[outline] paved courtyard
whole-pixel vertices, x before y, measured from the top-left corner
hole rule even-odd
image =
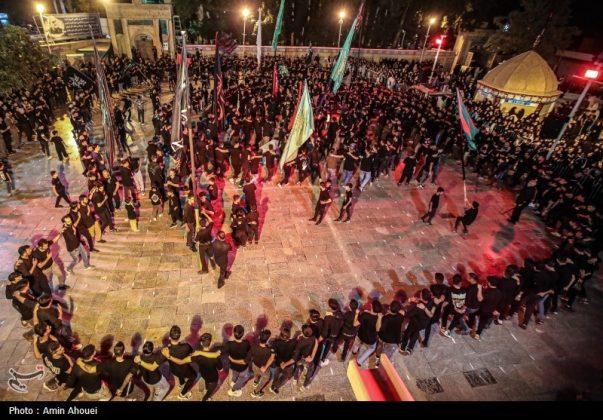
[[[268,326],[275,334],[282,322],[289,320],[299,329],[312,307],[324,312],[328,298],[335,297],[346,303],[352,296],[363,300],[378,297],[387,303],[398,294],[410,294],[430,284],[436,271],[447,273],[468,272],[500,274],[508,263],[520,263],[526,256],[544,257],[552,245],[532,212],[526,211],[520,223],[513,228],[505,224],[502,212],[512,207],[513,195],[479,185],[476,191],[474,178],[468,185],[469,198],[481,202],[480,215],[466,238],[451,232],[452,215],[462,211],[463,191],[460,170],[454,161],[448,161],[438,180],[447,193],[432,227],[418,221],[436,187],[430,185],[424,190],[396,187],[394,180],[400,172],[371,186],[360,196],[351,224],[334,224],[335,207],[320,227],[308,222],[318,190],[307,185],[278,188],[275,183],[264,184],[258,191],[262,217],[260,244],[239,249],[234,258],[231,275],[224,288],[217,290],[217,270],[206,276],[198,275],[198,258],[186,248],[182,229],[168,229],[168,214],[154,223],[150,219],[150,202],[144,198],[139,233],[129,232],[123,211],[115,215],[119,232],[106,235],[107,243],[98,245],[101,252],[92,255],[93,270],[83,271],[80,264],[66,282],[72,287],[65,296],[57,295],[71,312],[68,322],[84,344],[121,340],[137,349],[145,339],[160,343],[174,323],[180,325],[194,344],[202,332],[212,332],[217,343],[227,339],[234,324],[241,323],[249,333]],[[394,361],[400,375],[417,400],[551,400],[561,390],[570,387],[589,392],[593,398],[602,398],[603,325],[599,322],[602,300],[595,287],[591,289],[589,305],[577,305],[577,313],[560,312],[542,325],[531,324],[526,332],[512,322],[486,330],[480,343],[467,336],[454,336],[453,340],[436,335],[428,349],[417,348],[410,358],[396,354]],[[13,164],[20,193],[10,198],[0,191],[0,276],[3,280],[12,270],[18,247],[55,234],[66,209],[55,209],[49,186],[49,170],[59,168],[68,182],[72,198],[86,189],[77,158],[64,167],[41,156],[37,144],[30,144],[17,154]],[[68,394],[46,392],[40,379],[26,381],[27,391],[19,394],[7,386],[12,370],[22,373],[35,372],[37,364],[18,318],[7,299],[0,307],[0,400],[63,400]],[[299,394],[291,383],[283,388],[278,400],[354,400],[346,374],[346,364],[334,361],[319,372],[310,388]],[[229,212],[231,198],[237,189],[227,181],[221,206]],[[142,130],[137,123],[135,155],[143,156]],[[62,239],[54,249],[62,262],[69,260]],[[222,383],[214,400],[230,400]],[[57,123],[65,139],[69,128],[67,119]],[[75,146],[70,139],[70,154],[75,157]],[[200,391],[196,386],[193,399],[200,400]],[[173,389],[167,399],[177,399]],[[241,398],[250,399],[248,388]],[[265,399],[277,399],[267,392]],[[151,123],[145,128],[147,139]]]

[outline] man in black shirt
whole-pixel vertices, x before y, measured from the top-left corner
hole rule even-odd
[[[24,245],[18,248],[19,257],[14,266],[14,270],[20,273],[25,277],[29,277],[31,289],[35,296],[39,296],[52,293],[48,283],[48,280],[39,266],[39,261],[33,256],[33,252],[30,246]]]
[[[427,211],[421,218],[422,221],[430,225],[432,224],[431,221],[436,214],[438,209],[440,200],[440,196],[444,193],[444,189],[441,187],[439,187],[436,192],[431,198],[429,203],[429,207]]]
[[[184,206],[183,217],[183,221],[185,225],[186,231],[186,246],[190,248],[190,251],[197,252],[197,248],[193,239],[195,236],[195,196],[189,195]]]
[[[341,312],[339,302],[335,299],[331,298],[328,302],[329,309],[325,314],[320,335],[321,337],[321,341],[318,352],[321,367],[328,365],[329,361],[328,357],[331,350],[336,350],[336,342],[343,325],[343,313]]]
[[[196,235],[195,240],[198,244],[198,250],[202,266],[202,270],[197,273],[200,274],[205,274],[209,273],[208,265],[207,261],[209,260],[213,268],[215,268],[215,263],[213,259],[212,244],[213,239],[212,232],[214,224],[211,218],[205,213],[201,213],[200,227]]]
[[[331,184],[330,181],[325,181],[320,183],[320,191],[318,199],[316,203],[315,212],[313,218],[308,219],[314,223],[319,226],[327,212],[332,200],[330,193]]]
[[[508,220],[510,223],[515,224],[519,221],[522,211],[535,199],[536,193],[536,188],[538,181],[535,179],[529,180],[526,186],[518,195],[516,199],[516,204],[514,208],[511,216]]]
[[[126,398],[132,391],[134,385],[132,379],[136,372],[136,368],[134,362],[131,358],[124,358],[125,345],[121,341],[114,345],[113,351],[114,357],[101,362],[100,367],[101,374],[108,380],[108,385],[113,397],[119,397]]]
[[[466,323],[464,318],[466,311],[466,289],[462,287],[462,277],[458,274],[453,275],[453,282],[452,286],[449,290],[450,293],[447,297],[447,304],[442,316],[440,333],[446,337],[451,338],[450,332],[460,325],[463,333],[467,334],[470,330]],[[453,318],[447,330],[448,318],[451,314]]]
[[[47,381],[43,385],[44,389],[51,391],[56,391],[59,386],[63,388],[67,386],[74,364],[73,359],[64,353],[64,348],[56,341],[51,340],[48,346],[48,353],[42,355],[42,359],[46,368],[54,375],[53,378]]]
[[[129,159],[124,159],[119,169],[122,183],[124,191],[124,198],[131,197],[134,203],[138,202],[137,201],[137,195],[132,172],[130,168],[130,163]]]
[[[356,312],[358,309],[358,300],[352,299],[349,304],[349,310],[344,313],[343,318],[343,325],[335,347],[333,348],[334,352],[341,342],[343,342],[343,346],[341,354],[341,362],[345,361],[349,350],[353,343],[357,335],[357,327],[354,322],[356,318]]]
[[[185,400],[190,399],[192,395],[191,390],[194,385],[197,376],[196,373],[190,364],[179,365],[170,361],[169,365],[171,373],[179,380],[179,391],[178,399]],[[169,356],[178,359],[186,359],[193,351],[192,347],[187,342],[179,342],[181,335],[181,328],[175,325],[171,329],[169,335],[170,341],[167,347],[169,351]]]
[[[403,162],[404,164],[404,168],[400,179],[399,180],[397,185],[399,186],[406,182],[406,185],[408,185],[412,178],[415,168],[417,164],[417,157],[413,154],[406,157]]]
[[[470,208],[465,209],[464,216],[458,216],[455,221],[454,232],[456,232],[459,224],[463,224],[463,233],[466,234],[468,233],[467,226],[471,225],[477,217],[478,213],[479,203],[475,201],[473,201]]]
[[[259,227],[259,216],[256,206],[251,206],[249,213],[245,216],[248,230],[248,244],[251,244],[253,240],[257,245],[258,243],[259,235],[258,231]]]
[[[60,137],[57,130],[53,130],[51,134],[52,134],[52,138],[51,136],[50,141],[54,144],[56,152],[60,161],[62,162],[64,157],[67,160],[69,160],[69,157],[67,153],[63,139]]]
[[[228,395],[238,397],[242,395],[241,389],[249,378],[249,369],[248,356],[251,347],[249,343],[244,337],[244,327],[241,325],[236,325],[233,330],[233,340],[227,342],[224,346],[223,351],[228,360],[230,366],[230,370],[232,374],[230,382],[230,388],[228,391]]]
[[[270,368],[275,358],[274,350],[267,345],[271,334],[270,330],[261,330],[259,337],[259,344],[252,344],[250,349],[251,367],[254,375],[252,397],[256,398],[260,398],[264,396],[263,390],[270,380],[271,373]]]
[[[161,353],[154,353],[154,346],[152,342],[148,341],[144,343],[142,350],[142,355],[136,355],[133,362],[140,366],[142,373],[142,378],[144,382],[150,389],[153,396],[153,401],[162,401],[165,397],[170,389],[170,385],[159,369],[160,365],[168,359]],[[170,350],[164,349],[168,352]]]
[[[71,401],[83,391],[84,395],[90,399],[102,401],[107,401],[111,398],[111,394],[108,388],[102,381],[99,367],[99,363],[95,358],[96,353],[94,345],[87,345],[82,350],[81,356],[76,361],[70,378],[68,384],[73,390],[66,401]]]
[[[28,280],[24,279],[20,272],[14,272],[9,275],[9,283],[6,287],[5,295],[7,299],[11,299],[11,303],[21,316],[21,325],[30,330],[22,335],[29,341],[33,341],[34,332],[31,328],[33,321],[33,312],[37,304],[37,302],[33,296],[29,294],[29,290],[30,286]]]
[[[36,249],[32,252],[32,257],[38,260],[38,266],[42,271],[46,278],[52,281],[56,278],[58,281],[58,290],[66,290],[69,286],[65,285],[65,277],[62,271],[59,267],[53,260],[52,253],[49,246],[57,242],[61,235],[60,234],[51,240],[41,239],[38,241]]]
[[[379,363],[381,353],[385,353],[389,360],[391,361],[393,356],[401,341],[402,329],[402,325],[404,322],[404,317],[401,305],[399,301],[394,301],[390,304],[389,313],[383,316],[381,320],[381,327],[378,333],[379,339],[379,345],[377,348],[377,366]]]
[[[242,189],[245,197],[246,208],[246,212],[249,213],[252,207],[257,208],[256,191],[257,188],[255,184],[253,179],[249,176],[245,179],[245,183]]]
[[[81,257],[84,264],[85,269],[89,269],[93,267],[89,263],[89,258],[82,244],[78,233],[72,224],[72,220],[70,216],[65,216],[61,219],[63,223],[62,234],[66,247],[73,261],[67,266],[66,271],[69,273],[73,273],[73,269]]]
[[[62,183],[59,177],[57,172],[53,170],[50,172],[51,178],[52,191],[56,197],[55,204],[55,208],[64,207],[59,204],[62,198],[68,205],[72,202],[66,192],[65,186]]]
[[[381,326],[382,310],[382,304],[376,299],[372,301],[370,310],[361,313],[357,309],[354,325],[358,327],[358,339],[357,339],[354,347],[353,354],[357,354],[356,364],[360,367],[366,362],[376,349],[378,336],[377,333]]]
[[[430,325],[430,320],[433,316],[435,311],[431,293],[428,289],[422,289],[419,294],[418,302],[407,311],[405,315],[409,320],[408,325],[402,337],[401,345],[399,350],[401,354],[406,356],[411,354],[420,335],[420,331],[426,328]]]
[[[443,273],[438,272],[434,274],[435,284],[430,285],[430,291],[433,297],[434,307],[434,314],[430,319],[429,325],[425,328],[424,338],[422,343],[422,347],[427,348],[429,344],[429,340],[433,326],[439,322],[441,316],[449,294],[449,289],[448,285],[444,284],[445,277],[444,277]]]
[[[278,394],[281,387],[287,383],[293,376],[295,369],[295,359],[293,358],[297,342],[291,339],[291,330],[287,327],[283,327],[280,332],[280,336],[273,340],[270,346],[274,349],[275,355],[275,359],[273,367],[273,379],[272,384],[269,388],[271,393]]]
[[[314,365],[313,363],[318,347],[318,341],[315,337],[312,327],[305,323],[302,327],[302,334],[298,337],[298,341],[295,349],[293,358],[296,362],[300,372],[297,383],[298,388],[300,391],[304,391],[310,380],[309,372]]]
[[[206,392],[202,398],[202,401],[208,401],[217,388],[219,380],[219,371],[223,368],[219,352],[212,351],[211,347],[212,337],[210,333],[204,333],[200,338],[201,350],[195,352],[190,356],[190,360],[199,366],[199,372],[205,383]]]
[[[228,255],[231,250],[231,246],[226,240],[225,234],[223,231],[219,231],[216,240],[212,243],[212,248],[216,265],[220,268],[220,272],[218,282],[218,288],[223,287],[226,279],[230,276],[230,271],[228,271]]]
[[[494,316],[499,314],[498,310],[502,297],[502,292],[497,288],[498,284],[498,279],[490,275],[487,279],[488,287],[483,292],[483,299],[481,302],[479,312],[479,322],[476,333],[471,336],[475,339],[479,341],[484,329],[490,322]]]
[[[352,193],[353,186],[350,182],[344,186],[344,196],[341,209],[338,217],[334,222],[339,222],[348,223],[351,218],[352,205],[353,197],[353,191]],[[345,221],[344,218],[344,213],[346,216]]]

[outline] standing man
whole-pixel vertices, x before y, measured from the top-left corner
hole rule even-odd
[[[226,237],[224,231],[218,232],[216,240],[212,244],[213,249],[214,259],[220,270],[218,282],[218,288],[222,288],[225,284],[225,279],[228,279],[231,273],[228,269],[228,255],[231,250],[231,245],[226,241]]]
[[[130,196],[135,204],[137,201],[137,197],[135,185],[132,171],[130,167],[130,159],[124,159],[119,169],[121,177],[121,181],[123,186],[124,192],[124,199],[128,199],[126,198]]]
[[[313,218],[309,219],[310,221],[315,222],[316,225],[320,225],[329,207],[332,202],[330,191],[331,184],[328,180],[320,183],[320,191],[318,199],[316,204],[315,211]]]
[[[170,341],[167,347],[168,350],[167,355],[163,354],[168,358],[171,373],[178,379],[179,384],[178,386],[180,391],[177,398],[181,400],[186,400],[190,399],[192,395],[191,390],[195,383],[196,377],[196,373],[190,364],[191,363],[177,364],[171,361],[171,358],[181,359],[185,359],[193,353],[192,347],[187,342],[179,342],[181,335],[181,330],[179,326],[175,325],[171,327],[169,334]]]
[[[470,207],[466,209],[463,216],[458,216],[455,221],[454,232],[456,232],[459,224],[463,224],[463,233],[466,234],[468,233],[467,226],[471,225],[476,219],[478,214],[479,203],[477,201],[473,201]]]
[[[421,218],[422,222],[427,224],[432,225],[431,221],[436,214],[437,210],[439,206],[440,196],[444,193],[444,189],[440,186],[430,200],[429,207],[427,211]]]
[[[136,373],[136,368],[133,359],[125,357],[125,346],[123,342],[119,341],[113,348],[114,357],[101,362],[100,366],[100,370],[104,377],[108,379],[108,386],[113,398],[118,397],[126,398],[132,392],[134,385],[132,379]]]
[[[382,310],[382,304],[376,299],[371,302],[371,309],[368,310],[361,313],[357,309],[354,324],[354,325],[358,327],[358,336],[352,353],[358,355],[356,361],[359,368],[366,362],[376,349],[378,336],[377,333],[381,326]]]
[[[79,234],[73,224],[70,216],[65,216],[61,219],[63,223],[62,235],[65,242],[66,248],[72,258],[72,262],[68,266],[66,270],[69,273],[73,273],[73,269],[81,257],[86,270],[92,268],[89,262],[89,258],[83,245],[81,242]]]
[[[293,358],[297,342],[291,338],[291,332],[289,327],[282,327],[279,337],[278,337],[272,341],[271,346],[275,352],[274,372],[272,384],[269,389],[270,392],[274,394],[278,394],[281,387],[289,380],[293,377],[295,369],[295,359]]]
[[[135,105],[137,110],[138,120],[141,125],[145,125],[144,110],[144,103],[145,103],[142,99],[140,95],[138,95],[135,101]]]
[[[52,138],[51,136],[50,141],[54,144],[56,152],[60,161],[62,162],[64,158],[69,161],[69,157],[67,153],[63,139],[58,135],[58,131],[53,129],[52,134]]]
[[[51,279],[50,275],[52,274],[52,279],[54,282],[55,275],[58,280],[58,290],[65,290],[70,287],[65,284],[65,277],[63,273],[56,263],[53,260],[52,253],[49,246],[57,242],[61,235],[60,234],[51,240],[41,239],[38,241],[36,249],[32,253],[33,258],[37,259],[39,268],[40,268],[47,279]]]
[[[202,266],[202,270],[197,273],[200,275],[209,273],[208,264],[208,259],[215,269],[215,263],[213,259],[212,245],[213,239],[212,233],[213,227],[213,222],[209,216],[203,212],[201,214],[202,218],[200,222],[200,227],[195,237],[195,240],[198,244],[199,254]]]
[[[62,198],[68,205],[72,202],[66,192],[65,186],[64,186],[59,178],[58,174],[55,170],[50,171],[51,179],[52,190],[56,197],[55,208],[61,208],[60,201]]]
[[[227,342],[223,348],[224,355],[228,358],[230,372],[232,373],[230,381],[230,387],[227,392],[229,396],[238,397],[242,395],[241,389],[249,377],[249,370],[248,357],[251,346],[244,336],[245,332],[243,325],[236,325],[233,329],[233,339]]]
[[[534,179],[528,182],[526,186],[518,195],[516,199],[516,204],[513,210],[511,217],[507,219],[509,223],[515,224],[519,221],[522,211],[535,199],[536,193],[536,188],[538,181]]]
[[[250,349],[251,365],[254,377],[253,384],[253,389],[251,396],[255,398],[260,398],[264,396],[263,390],[270,380],[271,373],[270,368],[275,358],[275,353],[273,349],[268,346],[268,341],[271,335],[270,330],[265,329],[260,332],[259,339],[259,344],[252,344]]]
[[[480,304],[479,315],[479,321],[477,331],[471,336],[475,339],[479,341],[483,331],[490,323],[495,315],[499,315],[498,309],[502,299],[502,292],[497,288],[498,284],[498,278],[491,276],[487,276],[487,287],[483,292],[483,299]]]
[[[183,221],[185,225],[186,233],[186,244],[192,252],[198,252],[193,239],[195,236],[195,227],[196,223],[195,218],[195,199],[193,195],[189,195],[183,211]]]
[[[405,182],[407,186],[411,180],[413,176],[414,171],[417,164],[417,157],[413,154],[408,156],[404,159],[404,167],[401,178],[398,182],[398,186],[402,185]]]
[[[350,182],[344,186],[344,194],[345,194],[339,216],[334,222],[340,222],[347,223],[350,221],[351,217],[352,204],[353,198],[353,194],[352,190],[353,186]],[[344,221],[344,216],[346,216]]]

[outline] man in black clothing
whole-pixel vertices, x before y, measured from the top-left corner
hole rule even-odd
[[[555,315],[558,311],[558,303],[559,297],[563,295],[564,291],[567,291],[570,284],[574,283],[577,275],[577,268],[575,263],[570,259],[568,254],[564,252],[557,254],[555,264],[555,270],[558,274],[558,280],[554,289],[554,293],[552,297],[551,310]]]
[[[350,347],[354,342],[357,335],[357,327],[354,322],[356,317],[356,312],[358,309],[358,300],[352,299],[349,304],[349,310],[343,314],[343,323],[341,331],[337,341],[337,343],[333,350],[335,352],[340,343],[343,342],[343,346],[341,354],[341,361],[345,362]]]
[[[74,364],[73,360],[69,356],[65,354],[64,349],[57,341],[50,340],[48,347],[48,353],[41,355],[45,366],[54,376],[51,380],[46,381],[43,385],[44,389],[50,391],[54,391],[61,387],[63,388],[67,386]]]
[[[441,317],[445,305],[450,293],[448,285],[444,284],[445,277],[440,271],[434,274],[435,284],[430,285],[430,291],[433,297],[434,307],[434,313],[425,329],[423,342],[421,343],[422,347],[427,348],[429,344],[429,340],[433,326],[433,325],[438,323]]]
[[[320,225],[323,219],[327,212],[332,200],[330,193],[330,189],[331,185],[330,181],[325,181],[320,183],[320,191],[319,196],[317,201],[313,218],[309,219],[310,221],[315,222],[316,225]]]
[[[113,397],[120,397],[125,398],[133,391],[133,384],[132,378],[136,373],[136,369],[133,359],[124,357],[125,347],[124,343],[120,341],[116,343],[113,349],[114,357],[106,360],[102,361],[99,367],[103,377],[107,379],[109,388]]]
[[[14,270],[20,273],[25,277],[29,277],[31,289],[35,296],[39,296],[46,294],[51,294],[52,292],[48,283],[48,279],[40,268],[38,259],[33,256],[33,251],[31,247],[27,245],[22,245],[18,250],[19,257],[14,266]]]
[[[458,225],[462,223],[463,227],[463,233],[466,234],[468,233],[467,226],[471,225],[475,220],[478,214],[479,202],[473,201],[470,207],[466,209],[463,216],[458,216],[455,221],[454,232],[457,232]]]
[[[138,200],[132,171],[130,167],[130,159],[124,159],[119,169],[121,178],[121,182],[123,186],[124,192],[124,198],[126,199],[130,196],[135,204]]]
[[[233,329],[233,340],[229,341],[224,345],[223,350],[224,355],[228,357],[228,361],[230,366],[230,370],[232,374],[230,382],[230,388],[227,393],[231,396],[238,397],[242,395],[241,389],[249,377],[249,368],[248,357],[251,346],[244,336],[244,327],[241,325],[236,325]]]
[[[261,330],[259,337],[259,344],[251,344],[250,355],[251,363],[251,367],[254,375],[252,397],[256,398],[260,398],[264,396],[263,390],[270,380],[271,373],[270,368],[275,359],[275,355],[274,350],[267,345],[271,334],[270,330]]]
[[[381,318],[381,327],[378,332],[379,342],[376,355],[377,359],[377,365],[379,365],[380,355],[384,352],[391,362],[393,356],[401,341],[402,327],[405,318],[402,312],[402,308],[399,301],[393,301],[390,305],[389,312]]]
[[[65,146],[63,139],[60,137],[57,130],[53,130],[52,133],[52,137],[50,138],[50,142],[54,144],[56,152],[60,161],[62,162],[64,158],[67,160],[69,159]]]
[[[256,189],[257,189],[253,179],[249,176],[245,179],[245,183],[243,187],[243,192],[245,196],[246,210],[247,214],[251,209],[252,207],[257,208],[256,193],[255,194]]]
[[[538,181],[534,179],[528,182],[526,186],[518,195],[516,199],[516,204],[514,208],[511,216],[508,220],[510,223],[515,224],[519,221],[522,212],[535,198],[537,192],[536,187]]]
[[[334,222],[339,222],[348,223],[351,218],[352,205],[353,199],[353,191],[352,193],[353,186],[350,182],[344,186],[344,196],[341,209],[338,217]],[[345,220],[343,220],[345,214],[346,216]]]
[[[415,168],[417,164],[417,157],[413,154],[404,159],[404,168],[400,179],[397,185],[399,186],[406,182],[406,185],[408,185],[412,178]]]
[[[5,296],[7,299],[11,299],[12,306],[18,311],[21,316],[21,325],[26,328],[29,328],[28,332],[24,333],[23,337],[29,341],[33,341],[34,332],[32,328],[34,311],[37,304],[35,297],[29,294],[29,290],[30,286],[28,280],[24,279],[21,273],[14,272],[9,275],[9,284],[6,285]]]
[[[169,364],[171,373],[179,380],[179,391],[178,399],[185,400],[190,399],[192,395],[191,390],[195,383],[196,377],[196,373],[190,364],[179,365],[170,361]],[[169,335],[170,341],[167,347],[169,351],[168,356],[179,359],[184,359],[191,355],[193,351],[192,347],[187,342],[179,342],[181,335],[181,328],[175,325],[171,327]]]
[[[328,357],[331,350],[336,350],[336,342],[343,325],[343,313],[341,312],[339,302],[335,299],[332,298],[328,300],[329,309],[325,314],[322,324],[321,334],[320,332],[321,340],[318,353],[321,367],[328,365],[329,361]]]
[[[212,336],[208,333],[204,333],[200,339],[200,343],[201,349],[193,353],[190,357],[190,361],[196,363],[199,368],[199,372],[205,383],[205,393],[202,398],[202,401],[208,401],[218,387],[219,377],[219,371],[223,369],[222,363],[220,357],[220,352],[211,350]]]
[[[525,330],[534,312],[538,310],[536,324],[544,324],[545,306],[545,302],[553,292],[553,287],[557,280],[557,274],[554,270],[554,265],[552,261],[547,260],[539,263],[535,269],[533,289],[526,293],[525,313],[523,320],[519,326]]]
[[[399,350],[401,354],[406,356],[411,354],[420,335],[420,331],[428,327],[434,314],[434,302],[431,293],[428,289],[422,289],[419,296],[418,302],[409,309],[405,314],[409,321],[407,328],[404,332]]]
[[[432,225],[431,221],[436,214],[438,209],[440,200],[440,196],[444,193],[444,189],[441,187],[439,187],[434,195],[433,194],[430,200],[428,209],[426,213],[420,219],[425,223]]]
[[[111,398],[111,394],[108,388],[101,380],[101,373],[99,367],[99,363],[95,358],[96,353],[94,345],[87,345],[82,350],[81,356],[77,359],[67,386],[74,389],[66,401],[71,401],[83,391],[84,395],[90,399],[102,401],[107,401]]]
[[[50,171],[51,179],[52,190],[56,197],[55,204],[55,208],[64,207],[60,205],[60,200],[63,199],[68,205],[72,202],[67,194],[65,187],[60,180],[57,172],[53,170],[54,171]]]
[[[228,255],[232,248],[230,244],[226,241],[226,237],[224,231],[219,231],[216,238],[212,245],[212,249],[215,263],[220,268],[220,272],[218,282],[218,288],[223,287],[225,283],[225,279],[229,277],[231,273],[228,269]]]
[[[377,332],[380,328],[382,313],[382,304],[376,299],[371,302],[371,309],[361,313],[357,309],[354,325],[358,327],[358,336],[354,348],[353,353],[358,355],[356,362],[360,368],[369,358],[376,349],[378,337]]]
[[[183,214],[183,220],[187,234],[186,235],[186,244],[192,252],[198,252],[193,239],[195,236],[195,200],[194,196],[190,195],[187,199],[187,202],[184,207]]]
[[[304,324],[301,329],[302,333],[298,338],[297,344],[295,349],[293,358],[297,363],[299,375],[297,383],[298,389],[303,392],[309,383],[311,378],[309,372],[312,368],[314,360],[318,347],[318,341],[315,337],[312,327],[308,324]]]
[[[198,244],[199,254],[202,266],[202,270],[197,273],[200,274],[206,274],[209,272],[207,260],[209,260],[214,269],[216,265],[213,259],[212,244],[213,238],[212,234],[213,226],[213,222],[209,216],[205,213],[201,213],[202,218],[200,221],[200,227],[196,235],[195,240]]]
[[[294,356],[295,349],[297,344],[296,340],[291,339],[291,330],[287,327],[283,327],[280,332],[280,335],[270,343],[271,348],[273,348],[275,353],[275,359],[273,367],[273,380],[269,390],[271,393],[278,394],[281,387],[284,385],[293,377],[296,366]]]
[[[121,198],[119,192],[120,187],[120,183],[111,175],[110,170],[104,169],[102,173],[103,178],[103,184],[104,182],[106,192],[109,198],[107,203],[110,211],[113,214],[115,210],[119,210],[121,205]]]
[[[446,307],[442,315],[440,333],[446,337],[451,338],[450,332],[460,325],[463,333],[467,334],[470,330],[466,323],[464,318],[466,313],[466,296],[467,292],[465,288],[462,287],[462,277],[458,274],[454,274],[452,282],[452,287],[450,288]],[[449,315],[454,316],[448,328],[447,327],[448,319]]]
[[[253,240],[255,244],[258,244],[259,234],[258,229],[259,231],[259,216],[256,206],[251,206],[249,213],[245,216],[247,225],[248,233],[248,244],[251,244]]]
[[[487,326],[494,316],[500,314],[497,310],[500,304],[502,297],[501,291],[497,288],[498,284],[498,279],[490,275],[487,279],[488,287],[483,292],[483,299],[480,304],[479,313],[479,323],[476,332],[471,336],[475,339],[479,341],[485,327]]]
[[[142,354],[134,357],[134,362],[141,367],[142,378],[144,382],[150,389],[153,401],[161,401],[167,394],[171,386],[158,368],[167,360],[167,357],[160,352],[158,353],[154,353],[154,344],[150,341],[143,343]],[[169,351],[166,347],[165,351],[168,352],[168,356],[169,358]]]

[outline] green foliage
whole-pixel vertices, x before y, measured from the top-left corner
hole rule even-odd
[[[535,50],[545,58],[550,64],[554,63],[556,51],[568,48],[573,38],[579,34],[578,28],[568,26],[571,16],[571,0],[521,0],[521,10],[513,10],[506,19],[498,19],[496,23],[500,30],[491,36],[484,46],[488,51],[498,53],[507,58],[531,49],[544,28],[546,28]]]
[[[10,25],[4,26],[0,24],[0,93],[5,93],[14,88],[22,88],[30,86],[35,79],[37,75],[44,72],[52,62],[51,58],[47,52],[43,50],[37,42],[31,40],[23,28]]]

